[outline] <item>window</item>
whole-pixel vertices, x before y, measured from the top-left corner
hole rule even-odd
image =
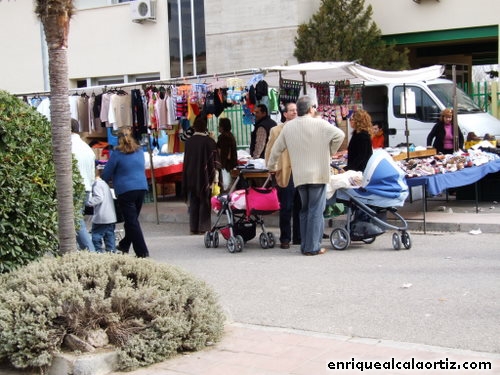
[[[206,57],[205,34],[204,9],[204,0],[168,0],[168,16],[170,43],[170,65],[171,77],[194,76],[202,74],[206,74]]]
[[[405,87],[411,89],[415,93],[416,113],[406,115],[410,118],[424,122],[436,122],[439,116],[440,111],[438,106],[430,96],[425,91],[418,87],[409,85]],[[400,113],[400,97],[403,92],[404,86],[395,86],[393,94],[393,110],[395,118],[403,118],[406,116]]]

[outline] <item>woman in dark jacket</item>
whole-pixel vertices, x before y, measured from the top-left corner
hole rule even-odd
[[[353,115],[350,121],[350,124],[353,130],[348,146],[347,161],[347,166],[343,169],[347,170],[364,171],[369,159],[373,152],[371,139],[372,135],[372,124],[370,115],[364,110],[358,110]]]
[[[218,183],[218,171],[220,168],[219,156],[216,143],[209,135],[207,131],[207,120],[206,115],[201,114],[196,117],[193,126],[194,132],[192,136],[186,140],[184,155],[182,184],[184,196],[188,203],[189,209],[189,222],[191,234],[201,234],[211,229],[211,209],[210,202],[212,185]]]
[[[427,146],[433,146],[438,153],[451,154],[454,152],[453,113],[451,109],[447,108],[442,111],[438,121],[431,130],[427,138]],[[464,138],[462,133],[458,127],[458,148],[462,149],[464,144]]]
[[[231,182],[231,178],[230,174],[231,170],[237,166],[237,146],[235,138],[231,131],[231,123],[230,119],[226,118],[219,118],[219,131],[220,133],[217,141],[217,145],[220,157],[221,165],[223,170],[222,183],[224,190],[227,190]]]

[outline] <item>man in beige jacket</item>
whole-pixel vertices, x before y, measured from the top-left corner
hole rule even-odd
[[[280,247],[283,249],[288,249],[293,236],[293,244],[300,244],[300,221],[299,217],[300,203],[300,198],[293,182],[292,172],[290,158],[287,149],[281,155],[278,160],[276,172],[276,180],[278,187],[278,196],[280,204],[279,220],[280,232]],[[286,121],[276,126],[271,129],[268,143],[266,149],[265,157],[266,163],[268,162],[272,147],[287,122],[297,117],[297,108],[295,103],[290,102],[285,105],[283,115]],[[292,229],[292,221],[293,223],[293,232]],[[292,219],[292,212],[293,214],[293,222]]]
[[[278,159],[283,151],[287,149],[289,153],[294,182],[300,195],[302,206],[300,212],[301,251],[305,255],[316,255],[325,253],[326,249],[321,247],[324,225],[323,213],[326,203],[326,185],[330,180],[330,166],[331,156],[337,152],[343,141],[345,136],[344,132],[321,118],[316,118],[316,104],[309,96],[303,96],[297,100],[298,117],[288,122],[274,143],[269,158],[268,167],[270,171],[276,171]]]

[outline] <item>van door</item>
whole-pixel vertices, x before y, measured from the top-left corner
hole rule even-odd
[[[435,100],[431,97],[427,91],[427,87],[416,84],[408,84],[404,85],[393,85],[391,95],[392,103],[392,108],[389,109],[389,127],[388,131],[389,137],[389,146],[394,147],[402,144],[406,146],[406,129],[409,133],[408,138],[410,144],[412,143],[416,146],[426,146],[427,136],[438,119],[441,108]],[[416,108],[416,114],[407,114],[407,124],[405,114],[401,114],[401,98],[404,88],[412,90],[415,94]]]
[[[389,123],[388,118],[388,89],[387,85],[372,85],[368,86],[363,86],[362,93],[362,101],[363,109],[369,113],[372,119],[372,123],[377,123],[381,125],[385,135],[385,147],[388,147],[388,127]]]

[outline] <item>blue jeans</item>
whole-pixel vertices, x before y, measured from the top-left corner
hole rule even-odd
[[[279,218],[280,236],[280,243],[290,243],[293,237],[293,243],[300,243],[300,220],[299,216],[301,204],[300,203],[300,198],[296,189],[295,189],[292,176],[287,187],[278,187],[278,196],[280,204]],[[293,232],[292,229],[292,221],[293,223]]]
[[[302,204],[300,215],[301,249],[302,253],[316,253],[321,249],[321,245],[324,227],[324,221],[323,214],[326,204],[326,184],[305,184],[297,187],[299,192]]]
[[[95,248],[90,235],[87,229],[86,224],[83,218],[79,221],[79,228],[76,233],[76,238],[78,246],[81,250],[87,249],[90,251],[95,252]],[[82,212],[83,214],[85,204],[88,200],[91,192],[86,192],[85,199],[82,206]]]
[[[115,223],[109,224],[100,224],[92,223],[92,241],[97,252],[103,252],[102,243],[104,239],[105,251],[110,252],[116,252],[115,245]]]

